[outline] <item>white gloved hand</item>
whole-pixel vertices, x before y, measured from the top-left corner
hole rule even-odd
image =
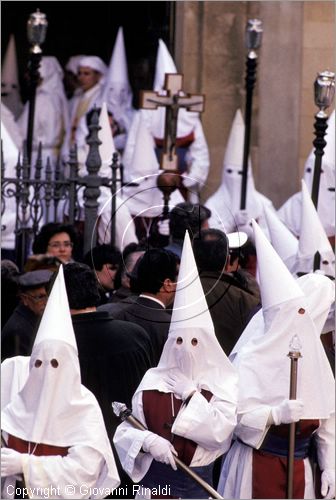
[[[321,479],[321,493],[324,498],[330,499],[335,498],[335,470],[331,469],[327,469],[322,472]]]
[[[303,413],[304,407],[303,400],[299,399],[294,400],[286,399],[279,405],[271,409],[273,420],[275,425],[279,425],[283,423],[286,424],[299,421]]]
[[[248,224],[251,218],[250,217],[247,210],[243,209],[239,210],[234,214],[234,221],[237,226],[240,227],[248,226]]]
[[[156,461],[167,464],[170,464],[173,469],[177,471],[177,467],[174,458],[173,453],[177,456],[177,452],[171,443],[166,439],[154,433],[150,433],[145,439],[143,443],[142,447],[144,451],[150,453]]]
[[[198,183],[197,180],[189,176],[185,173],[184,172],[181,176],[183,185],[186,188],[191,188],[197,186]]]
[[[22,460],[23,454],[20,453],[12,449],[8,448],[1,448],[1,477],[11,476],[20,473],[22,473],[23,469],[22,464]]]
[[[157,224],[159,234],[163,235],[164,236],[168,236],[170,235],[169,222],[169,218],[161,220],[159,220]]]
[[[168,373],[167,385],[170,390],[184,401],[194,392],[198,390],[194,382],[181,373],[182,374],[175,374],[173,371]]]

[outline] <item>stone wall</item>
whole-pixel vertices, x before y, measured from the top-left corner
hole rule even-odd
[[[246,51],[244,45],[245,24],[249,18],[261,18],[264,26],[263,40],[258,59],[257,82],[254,90],[251,152],[256,188],[270,198],[278,208],[291,194],[298,190],[303,164],[312,146],[315,108],[312,88],[317,72],[327,68],[331,69],[334,58],[334,2],[309,1],[305,2],[290,1],[238,2],[223,1],[185,2],[178,1],[176,7],[175,60],[178,68],[184,75],[184,87],[187,92],[198,92],[206,94],[205,107],[202,120],[209,147],[211,162],[211,173],[202,194],[203,201],[216,190],[220,182],[225,146],[236,109],[240,107],[244,115],[245,101],[245,73]]]

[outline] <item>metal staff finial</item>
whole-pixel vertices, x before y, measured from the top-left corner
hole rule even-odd
[[[290,382],[289,399],[296,400],[297,390],[298,359],[302,357],[300,350],[301,351],[302,346],[298,335],[294,335],[291,340],[289,347],[289,352],[287,356],[290,358]],[[289,423],[289,440],[288,444],[287,467],[287,498],[292,500],[293,496],[293,489],[294,467],[295,439],[296,422]]]
[[[245,44],[248,51],[246,62],[246,76],[245,80],[246,84],[245,122],[244,149],[243,154],[242,175],[240,209],[245,209],[246,207],[247,179],[248,169],[248,161],[250,146],[251,127],[252,115],[252,105],[253,91],[256,79],[257,58],[257,54],[256,50],[260,47],[262,38],[262,21],[258,19],[250,19],[247,23],[245,34]]]
[[[38,8],[36,12],[31,14],[27,23],[27,37],[31,46],[30,50],[29,71],[30,84],[28,117],[27,128],[27,150],[29,162],[31,162],[31,158],[33,138],[34,121],[35,107],[36,89],[40,79],[39,67],[42,56],[41,44],[45,41],[48,23],[45,14],[41,13]],[[30,164],[29,166],[29,178],[30,176]]]
[[[334,98],[335,92],[335,74],[327,70],[319,73],[314,83],[314,90],[315,104],[319,107],[319,111],[315,115],[316,120],[314,124],[315,131],[314,133],[316,137],[313,142],[314,147],[315,161],[311,196],[315,207],[317,210],[318,204],[319,186],[322,167],[322,158],[326,144],[324,137],[328,126],[327,122],[328,116],[325,111],[331,104]]]

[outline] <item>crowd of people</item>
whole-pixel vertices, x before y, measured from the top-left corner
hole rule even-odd
[[[93,107],[99,108],[101,176],[111,175],[112,154],[117,150],[124,166],[125,180],[131,183],[117,192],[116,243],[110,245],[110,215],[105,209],[110,193],[103,187],[99,198],[100,214],[96,244],[84,255],[77,226],[66,223],[66,204],[55,222],[42,221],[22,270],[17,267],[8,233],[2,244],[1,281],[2,287],[1,380],[1,498],[209,498],[215,492],[218,498],[287,498],[289,485],[295,498],[335,498],[334,312],[335,277],[333,192],[330,182],[335,172],[334,113],[330,116],[317,211],[308,192],[311,185],[311,156],[301,191],[277,213],[271,201],[254,188],[252,167],[249,163],[246,209],[239,209],[244,133],[244,123],[240,110],[236,113],[224,156],[222,182],[218,191],[202,204],[198,197],[209,173],[209,154],[199,115],[182,109],[178,116],[176,143],[179,159],[179,181],[169,199],[169,212],[163,216],[164,204],[157,182],[164,131],[164,112],[134,109],[127,73],[117,68],[127,68],[122,30],[119,30],[109,67],[97,56],[75,56],[66,65],[68,89],[63,89],[63,70],[53,56],[43,56],[37,93],[32,165],[41,141],[43,154],[53,166],[61,164],[66,176],[70,148],[77,143],[79,175],[86,175],[87,139]],[[25,134],[28,106],[16,121],[7,109],[1,123],[9,138],[4,141],[4,161],[12,162]],[[160,40],[153,90],[163,92],[165,73],[176,73],[176,67],[164,43]],[[296,396],[289,393],[293,383],[289,352],[297,358]],[[294,425],[296,435],[292,454],[287,450]],[[292,480],[285,476],[291,462],[294,472]],[[123,408],[123,422],[120,418],[116,408]],[[5,233],[12,227],[6,218]]]

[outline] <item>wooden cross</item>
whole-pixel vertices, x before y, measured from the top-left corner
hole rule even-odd
[[[163,151],[160,161],[160,165],[163,170],[178,171],[178,158],[175,151],[177,128],[178,113],[180,108],[186,108],[187,111],[204,112],[204,95],[193,95],[189,94],[183,95],[179,95],[182,89],[183,75],[181,74],[165,73],[165,80],[164,89],[168,94],[163,96],[154,91],[141,91],[140,98],[140,107],[143,109],[150,109],[154,110],[161,106],[166,107],[165,122],[165,131]]]

